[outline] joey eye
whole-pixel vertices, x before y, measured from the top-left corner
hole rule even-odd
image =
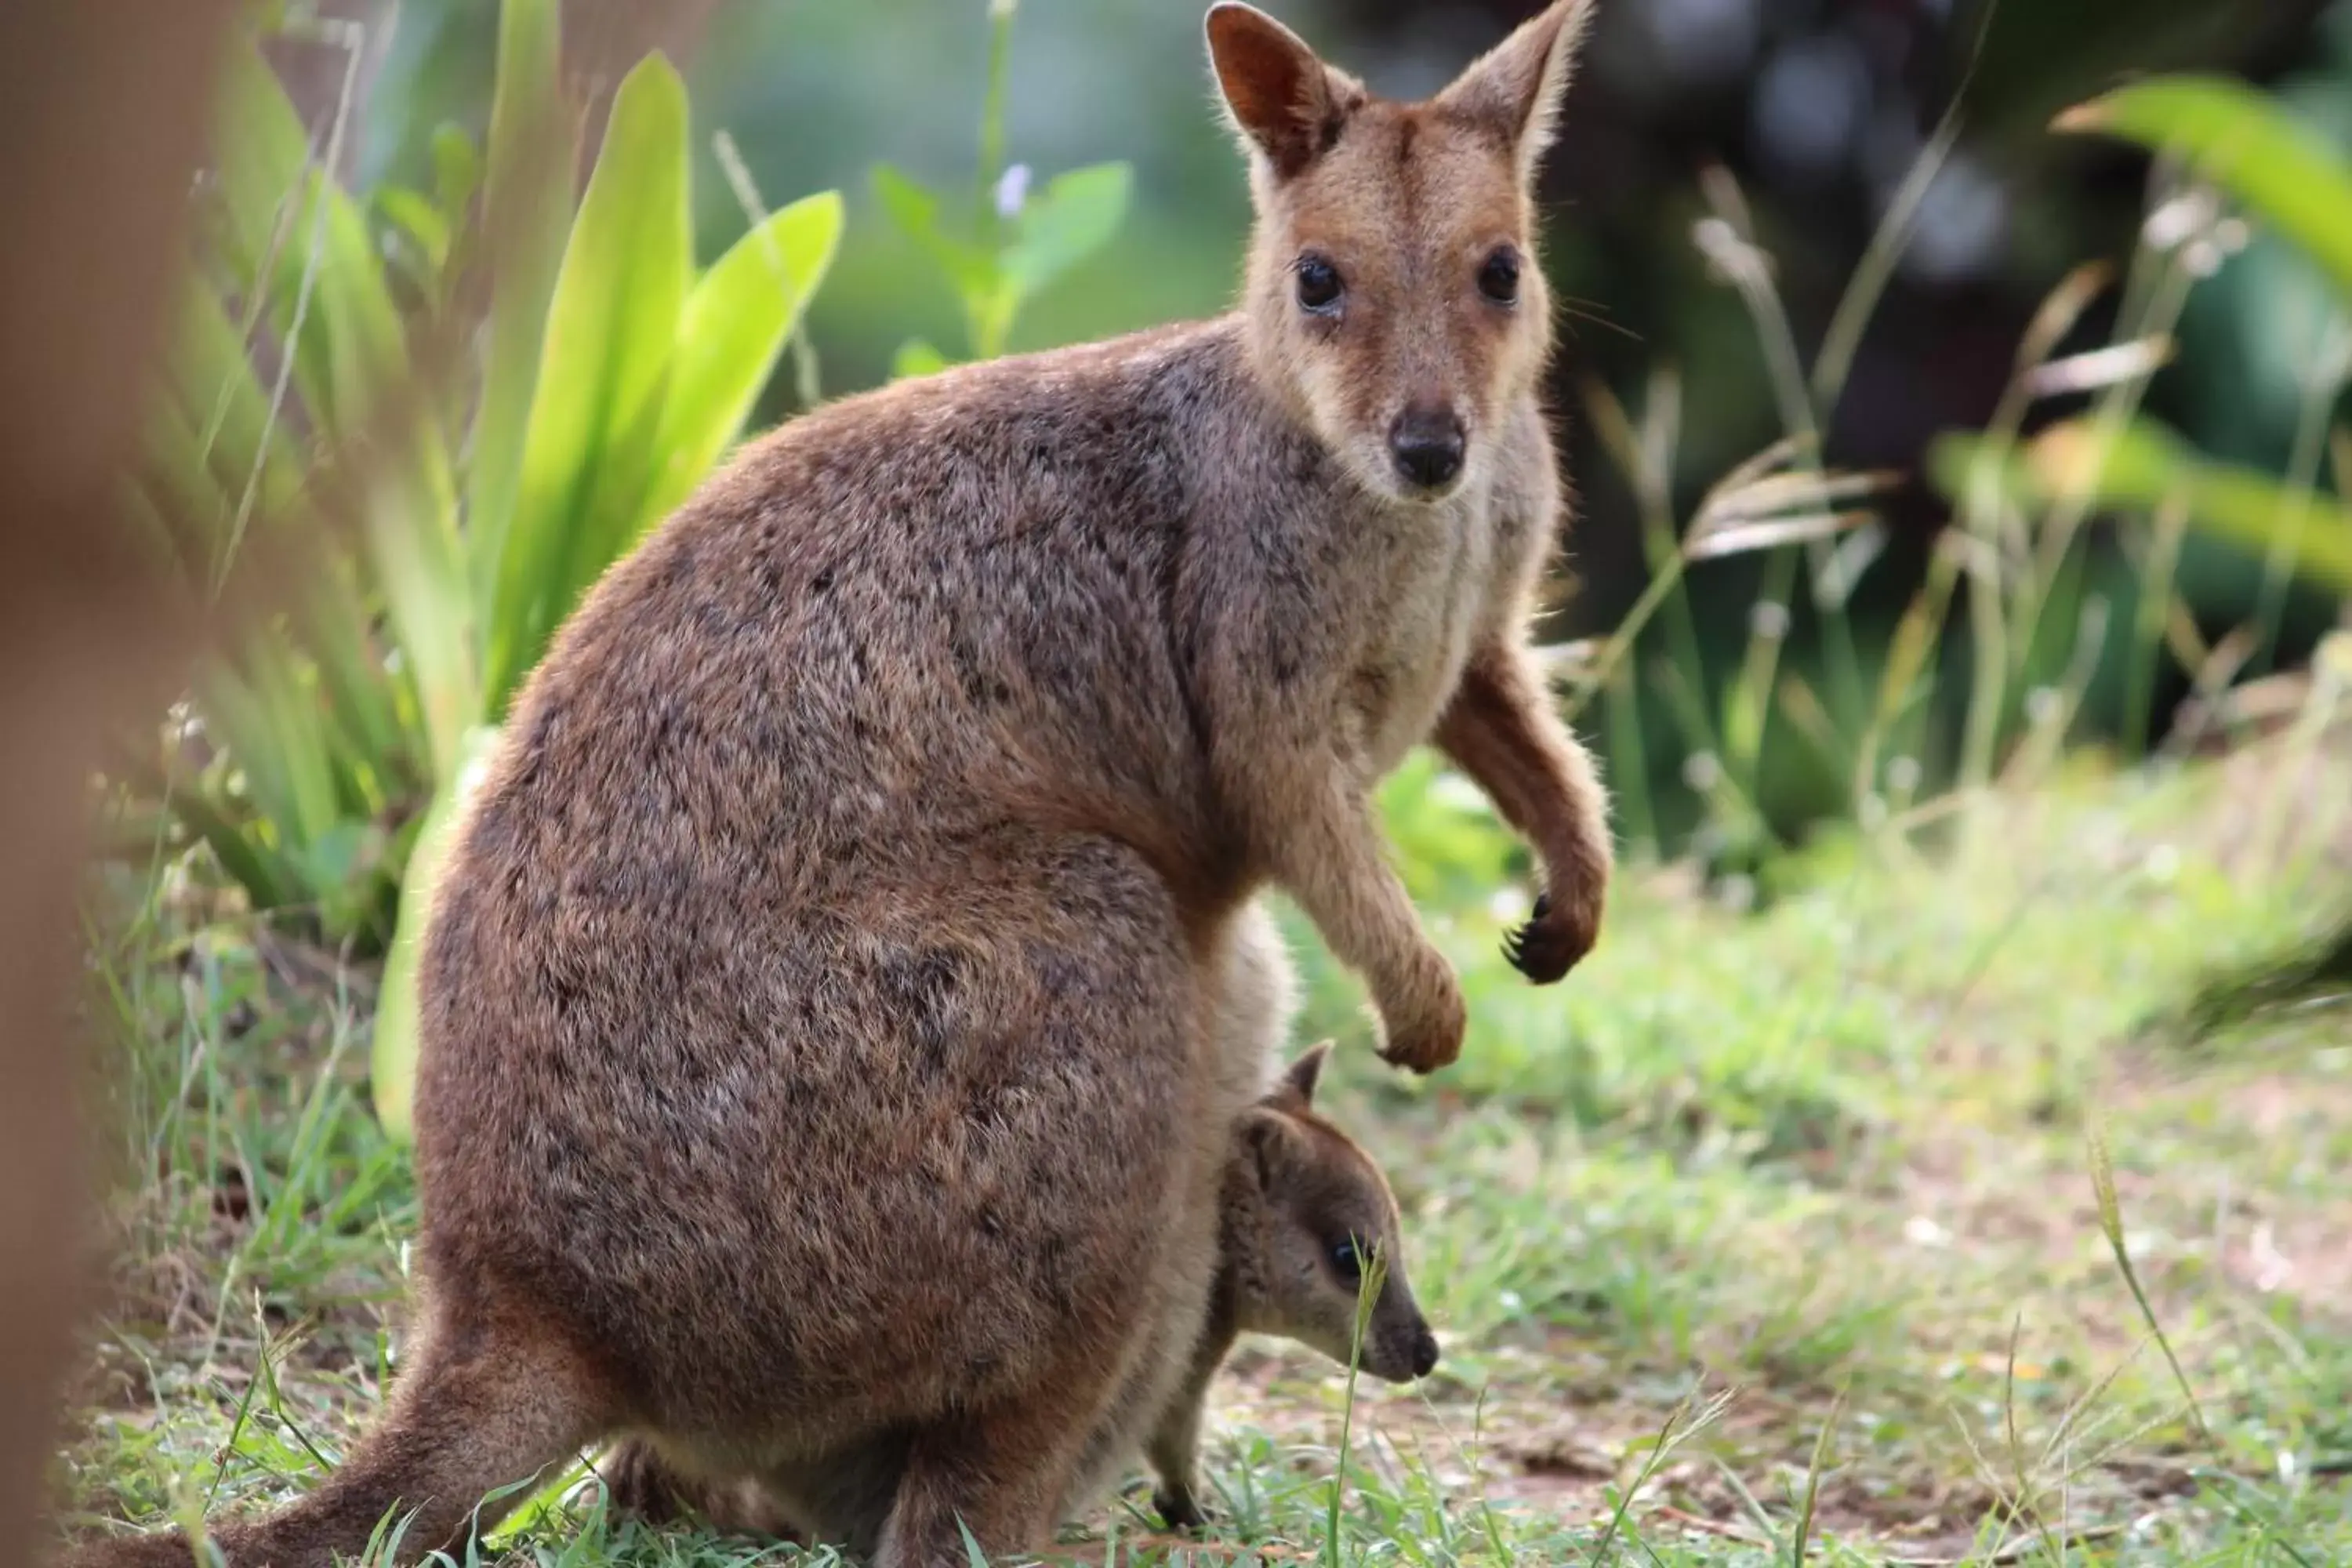
[[[1481,294],[1491,302],[1500,305],[1514,304],[1517,299],[1520,279],[1520,260],[1515,249],[1507,246],[1498,248],[1487,257],[1479,270],[1477,283]]]
[[[1310,255],[1301,258],[1295,266],[1297,297],[1301,307],[1312,314],[1335,314],[1344,292],[1344,287],[1336,268],[1321,257]]]
[[[1349,1237],[1333,1245],[1329,1251],[1329,1258],[1333,1270],[1341,1281],[1352,1287],[1361,1282],[1365,1258],[1353,1237]]]

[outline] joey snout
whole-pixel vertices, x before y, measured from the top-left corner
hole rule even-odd
[[[1359,1363],[1362,1371],[1381,1381],[1402,1385],[1430,1375],[1441,1359],[1436,1336],[1416,1309],[1400,1315],[1394,1322],[1383,1322],[1377,1315],[1367,1334]]]

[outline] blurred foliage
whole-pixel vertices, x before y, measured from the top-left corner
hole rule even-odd
[[[2333,498],[2300,493],[2268,474],[2208,459],[2153,420],[2135,419],[2104,435],[2086,420],[2072,420],[2044,431],[2004,467],[2008,500],[2021,509],[2066,506],[2071,498],[2087,498],[2103,509],[2148,513],[2177,502],[2188,521],[2255,552],[2279,547],[2290,564],[2332,592],[2352,596],[2352,509]],[[1952,437],[1931,452],[1931,469],[1940,484],[1955,494],[1966,492],[1984,444]]]
[[[1004,164],[1005,94],[1014,5],[992,5],[987,92],[981,121],[978,194],[969,236],[953,232],[944,197],[889,163],[877,164],[873,172],[874,192],[893,226],[931,261],[961,305],[970,359],[987,360],[1005,353],[1021,308],[1113,239],[1129,206],[1133,169],[1124,163],[1097,163],[1056,175],[1033,198],[1028,164]],[[895,377],[929,374],[951,363],[949,356],[922,338],[902,343],[892,363]]]
[[[1960,507],[1988,577],[2021,560],[2019,518],[2053,519],[2026,574],[2050,578],[2067,570],[2079,523],[2088,510],[2156,518],[2158,536],[2136,587],[2137,608],[2127,719],[2137,726],[2154,689],[2149,669],[2162,643],[2206,685],[2227,680],[2241,666],[2266,668],[2279,646],[2290,578],[2299,576],[2336,602],[2352,601],[2352,509],[2321,489],[2321,463],[2331,444],[2339,468],[2352,453],[2352,434],[2331,423],[2352,368],[2352,159],[2301,124],[2284,105],[2239,81],[2186,75],[2148,79],[2066,111],[2058,127],[2130,139],[2163,155],[2169,167],[2143,233],[2138,289],[2127,290],[2117,340],[2106,349],[2027,367],[2020,384],[2044,395],[2102,387],[2095,410],[2062,418],[2020,447],[2013,428],[1938,441],[1927,457],[1931,477]],[[2326,280],[2332,299],[2316,322],[2284,476],[2207,457],[2139,408],[2139,393],[2172,353],[2172,334],[2191,290],[2252,240],[2241,218],[2224,214],[2218,189],[2275,238],[2297,247]],[[2181,530],[2191,526],[2263,563],[2251,614],[2219,647],[2205,647],[2179,586]],[[2015,601],[2038,608],[2030,588]]]
[[[599,157],[576,210],[568,191],[570,108],[559,95],[554,0],[509,0],[502,11],[497,98],[486,154],[454,127],[435,135],[430,184],[383,184],[363,203],[329,177],[348,129],[342,106],[314,133],[257,54],[242,55],[222,93],[223,150],[205,200],[203,240],[140,487],[194,595],[215,593],[234,568],[249,532],[322,502],[355,525],[310,542],[326,553],[303,600],[213,665],[154,781],[180,827],[203,841],[257,909],[302,917],[328,942],[372,952],[390,935],[398,886],[425,799],[456,777],[476,726],[495,722],[556,625],[604,568],[697,484],[739,433],[835,248],[843,206],[829,192],[764,216],[709,268],[691,263],[684,86],[666,60],[648,58],[620,86]],[[433,372],[454,343],[467,365],[446,378]]]
[[[2106,133],[2131,140],[2179,160],[2194,177],[2221,186],[2280,236],[2301,247],[2327,271],[2341,300],[2352,300],[2352,165],[2265,95],[2230,79],[2179,76],[2145,80],[2071,110],[2057,121],[2061,130]]]

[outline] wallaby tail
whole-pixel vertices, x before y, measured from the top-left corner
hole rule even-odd
[[[436,1550],[453,1550],[475,1529],[488,1529],[526,1493],[518,1486],[602,1435],[609,1415],[594,1380],[574,1356],[556,1346],[481,1332],[425,1335],[414,1364],[397,1380],[382,1422],[317,1489],[272,1514],[206,1526],[230,1568],[331,1568],[336,1560],[363,1557],[386,1518],[384,1563],[409,1563]],[[57,1568],[192,1568],[192,1548],[184,1531],[176,1531],[89,1542],[62,1555]]]

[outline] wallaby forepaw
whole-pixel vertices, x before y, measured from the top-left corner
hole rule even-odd
[[[1598,900],[1555,907],[1548,893],[1538,896],[1529,921],[1505,934],[1502,950],[1507,961],[1537,985],[1558,983],[1591,951],[1598,936],[1599,910]]]
[[[1153,1507],[1170,1531],[1191,1532],[1204,1527],[1208,1521],[1189,1487],[1160,1488],[1153,1494]]]
[[[1426,1076],[1457,1060],[1466,1034],[1466,1008],[1460,990],[1447,971],[1432,1004],[1412,1017],[1401,1020],[1384,1013],[1381,1018],[1385,1035],[1379,1053],[1389,1064]]]
[[[1390,1065],[1421,1075],[1427,1075],[1451,1064],[1458,1058],[1460,1047],[1458,1040],[1449,1047],[1438,1047],[1410,1037],[1400,1039],[1392,1037],[1378,1053]]]

